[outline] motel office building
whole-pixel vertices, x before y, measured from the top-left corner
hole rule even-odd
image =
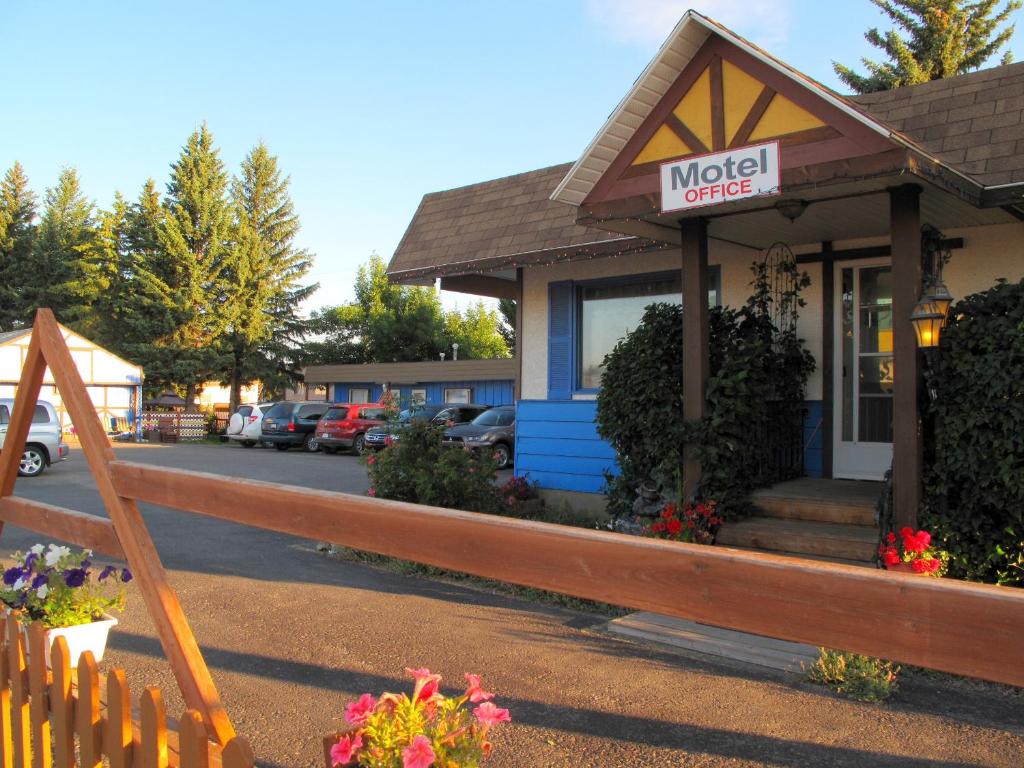
[[[910,316],[922,292],[922,226],[941,230],[953,255],[942,276],[956,299],[1024,275],[1024,64],[1012,64],[917,86],[856,97],[839,96],[701,15],[689,11],[577,161],[425,196],[388,268],[396,282],[423,283],[439,278],[444,289],[518,299],[516,474],[536,480],[547,492],[600,501],[604,470],[614,469],[614,453],[596,434],[594,419],[602,358],[654,300],[682,301],[684,312],[684,408],[688,419],[701,417],[708,362],[707,304],[744,305],[750,293],[751,267],[775,243],[786,243],[810,279],[797,329],[817,363],[807,388],[802,462],[809,477],[879,480],[892,465],[897,520],[913,521],[919,499],[921,471],[918,388],[922,370]]]

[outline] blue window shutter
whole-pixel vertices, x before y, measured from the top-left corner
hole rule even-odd
[[[574,286],[573,281],[561,281],[549,283],[549,338],[548,361],[548,400],[570,400],[572,396],[573,378],[572,364],[573,354],[573,342]]]

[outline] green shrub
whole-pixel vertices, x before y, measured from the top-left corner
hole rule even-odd
[[[1024,587],[1024,280],[1016,284],[1002,281],[989,290],[966,297],[952,308],[929,383],[934,395],[930,408],[921,526],[928,529],[950,555],[949,573],[955,577]]]
[[[498,467],[492,456],[485,452],[476,453],[441,444],[445,426],[415,419],[401,428],[401,438],[378,453],[369,455],[365,460],[368,468],[371,487],[368,493],[375,497],[427,505],[487,513],[502,512],[504,502],[493,482]]]
[[[881,702],[886,700],[898,690],[897,677],[900,669],[891,662],[863,655],[820,648],[818,660],[805,672],[810,681],[829,687],[842,694],[856,700],[874,702]]]
[[[610,514],[626,514],[631,507],[637,486],[653,478],[660,485],[674,487],[675,475],[682,460],[681,448],[685,437],[682,398],[682,310],[680,306],[660,303],[648,306],[639,326],[619,342],[606,358],[601,390],[597,399],[597,426],[599,434],[609,441],[616,454],[620,473],[617,477],[606,476]]]

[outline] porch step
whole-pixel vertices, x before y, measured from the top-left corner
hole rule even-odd
[[[778,484],[774,487],[755,491],[750,498],[758,510],[760,516],[779,519],[813,521],[846,525],[875,526],[875,509],[881,489],[880,484],[871,482],[830,480],[820,481],[805,479]]]
[[[792,672],[800,672],[804,665],[810,666],[816,660],[818,653],[816,647],[736,631],[648,612],[638,612],[610,621],[605,629],[614,634],[654,642],[687,650],[732,659],[775,669]]]
[[[877,550],[877,531],[875,527],[762,517],[755,517],[722,526],[716,539],[716,544],[776,552],[864,562],[873,561]]]

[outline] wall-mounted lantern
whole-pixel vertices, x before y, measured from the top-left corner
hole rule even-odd
[[[944,283],[942,277],[943,268],[950,258],[951,254],[940,231],[929,225],[922,227],[922,251],[923,285],[921,298],[915,306],[910,319],[914,326],[918,345],[921,349],[933,349],[939,346],[941,335],[953,297]]]
[[[910,319],[914,326],[918,346],[923,349],[928,349],[938,347],[940,341],[941,331],[945,321],[946,313],[939,310],[937,303],[928,296],[924,296],[916,305]]]

